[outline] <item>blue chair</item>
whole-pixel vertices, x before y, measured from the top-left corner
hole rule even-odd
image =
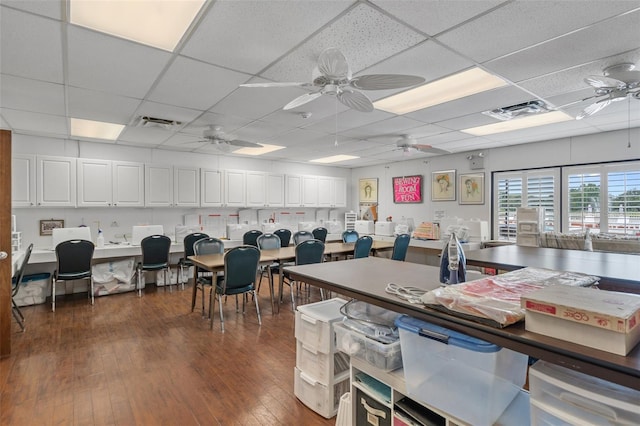
[[[94,283],[92,275],[92,259],[95,246],[91,241],[85,240],[68,240],[58,244],[55,249],[57,261],[57,266],[52,278],[52,311],[55,311],[56,285],[57,281],[72,281],[82,279],[86,279],[90,282],[88,294],[92,305],[94,304]]]
[[[398,234],[395,239],[391,258],[392,260],[403,261],[405,260],[409,245],[410,241],[410,234]]]
[[[211,237],[205,237],[197,240],[193,245],[193,251],[195,255],[218,254],[224,254],[224,243],[219,239]],[[212,287],[213,277],[210,272],[198,268],[198,277],[194,285],[192,297],[192,304],[191,311],[193,312],[195,307],[195,303],[197,295],[197,291],[201,289],[202,295],[202,316],[205,317],[205,287]],[[216,281],[219,282],[224,278],[221,272],[216,275]]]
[[[314,237],[312,233],[308,231],[298,231],[293,234],[293,239],[294,243],[296,246],[302,242],[305,241],[309,240],[314,239]]]
[[[354,252],[353,258],[355,259],[369,257],[369,256],[373,242],[373,240],[371,236],[366,235],[366,236],[359,237],[355,243]]]
[[[314,229],[313,229],[312,233],[315,240],[316,239],[322,241],[323,243],[326,242],[326,238],[328,233],[327,229],[323,227],[318,227]]]
[[[209,237],[206,233],[192,233],[185,236],[183,241],[184,249],[184,257],[180,258],[178,265],[180,269],[180,281],[184,290],[184,283],[188,281],[188,277],[185,278],[185,270],[194,265],[188,258],[195,254],[194,249],[194,245],[198,240]],[[192,310],[193,312],[193,305]]]
[[[342,234],[342,239],[344,243],[347,243],[356,242],[359,237],[359,235],[357,231],[353,230],[345,230]]]
[[[280,238],[281,243],[281,247],[288,247],[290,244],[292,234],[290,230],[288,229],[282,228],[284,229],[279,229],[273,232],[276,235]]]
[[[148,271],[164,271],[164,285],[170,287],[170,280],[167,280],[167,272],[169,272],[169,256],[171,241],[169,237],[162,235],[153,235],[143,238],[141,244],[142,260],[138,263],[137,270],[137,286],[139,298],[141,293],[142,286],[141,281],[143,272]]]
[[[263,234],[261,231],[257,230],[251,230],[246,232],[243,236],[243,245],[249,245],[253,246],[257,248],[258,247],[257,240],[258,237]]]
[[[222,304],[222,295],[238,295],[251,293],[255,302],[257,312],[258,322],[261,326],[261,319],[258,301],[255,292],[255,287],[260,256],[260,250],[256,247],[246,245],[231,249],[224,255],[224,278],[221,282],[216,284],[210,295],[210,313],[211,321],[210,328],[213,328],[216,295],[219,306],[221,325],[221,331],[224,332],[224,318]],[[245,297],[243,297],[243,314],[245,311]],[[236,298],[236,311],[238,311],[237,304]]]
[[[325,244],[321,241],[314,239],[303,241],[296,246],[295,252],[296,256],[295,261],[295,265],[303,265],[323,262],[324,258],[324,254]],[[280,303],[282,300],[283,284],[288,284],[290,287],[291,300],[292,304],[292,308],[295,312],[295,300],[293,292],[294,285],[286,274],[286,269],[285,272],[285,277],[289,282],[284,281],[280,283],[279,292],[281,298]]]
[[[281,248],[281,241],[278,235],[274,233],[266,233],[259,236],[257,240],[259,250],[275,250]],[[259,293],[261,282],[265,273],[269,274],[270,285],[269,287],[272,301],[273,303],[273,285],[272,287],[274,273],[279,273],[279,263],[274,263],[267,266],[262,267],[260,277],[258,284],[257,292]],[[273,310],[273,304],[272,307]]]
[[[25,253],[24,257],[20,266],[12,278],[12,293],[11,297],[12,307],[12,313],[18,324],[24,333],[25,327],[25,319],[19,307],[15,301],[15,298],[19,292],[21,283],[23,279],[26,267],[29,261],[34,244],[32,242],[28,247]]]

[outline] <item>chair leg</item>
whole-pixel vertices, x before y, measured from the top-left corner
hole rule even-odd
[[[24,317],[19,307],[15,302],[13,298],[12,299],[12,311],[13,315],[21,329],[22,332],[26,331],[25,330],[25,324]]]
[[[294,282],[296,286],[297,286],[297,282],[294,281],[290,281],[290,293],[291,297],[292,309],[294,312],[296,309],[294,292]]]
[[[90,277],[90,291],[91,305],[94,305],[94,282],[93,277]]]
[[[256,307],[257,314],[258,320],[259,325],[261,325],[261,316],[259,307],[258,302],[258,297],[254,295],[255,296],[254,299]],[[255,289],[253,292],[255,293]]]
[[[192,299],[191,312],[194,312],[197,295],[198,286],[198,282],[196,281],[194,281],[194,283],[192,293]],[[204,308],[204,302],[203,304],[203,310]],[[204,299],[204,295],[203,293],[203,297]]]
[[[218,295],[218,300],[220,317],[221,325],[221,332],[224,333],[224,319],[223,314],[222,303],[221,295]],[[236,297],[236,301],[237,303],[237,299]]]
[[[55,312],[55,305],[56,287],[56,280],[54,276],[52,279],[52,312]]]
[[[137,273],[137,284],[138,296],[141,297],[141,289],[142,269],[139,267],[138,266]]]
[[[182,265],[180,265],[180,274],[179,278],[182,289],[183,292],[185,289],[185,285],[186,281],[184,278],[184,266]]]
[[[172,291],[172,289],[170,279],[168,282],[167,279],[167,273],[168,267],[163,269],[164,273],[164,278],[165,290],[166,292],[167,285],[169,288],[171,293]],[[170,278],[170,273],[169,276]]]

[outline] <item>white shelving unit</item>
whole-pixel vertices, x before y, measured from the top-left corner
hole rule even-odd
[[[357,213],[353,212],[349,212],[345,213],[345,230],[347,230],[351,231],[355,230],[355,225],[357,218]]]
[[[22,246],[22,239],[21,232],[12,232],[11,235],[11,241],[12,253],[14,253],[21,250]]]

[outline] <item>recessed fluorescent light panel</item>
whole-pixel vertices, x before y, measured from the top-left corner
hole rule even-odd
[[[252,155],[256,156],[279,150],[285,148],[284,146],[269,145],[261,143],[262,147],[260,148],[252,148],[246,147],[233,151],[234,154],[239,154]]]
[[[172,52],[203,5],[204,0],[172,1],[143,0],[133,1],[102,1],[70,0],[70,23],[75,24]]]
[[[506,82],[497,76],[490,74],[479,68],[473,68],[466,71],[417,87],[396,95],[373,102],[376,109],[400,115],[408,113],[482,92],[505,86]]]
[[[88,120],[73,118],[70,119],[71,127],[71,136],[111,140],[116,140],[124,128],[126,126],[118,124]]]
[[[360,157],[348,155],[337,155],[333,156],[327,157],[311,160],[309,160],[309,162],[316,163],[334,163],[338,162],[343,161],[360,158]]]
[[[512,120],[499,122],[491,124],[460,130],[462,132],[476,136],[482,136],[533,127],[549,124],[573,120],[573,117],[561,111],[554,111],[548,113],[540,114]]]

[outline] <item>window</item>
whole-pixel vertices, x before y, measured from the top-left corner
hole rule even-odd
[[[607,232],[628,235],[640,235],[640,171],[638,168],[634,171],[621,169],[607,172],[607,212],[606,216],[607,220]]]
[[[600,221],[601,205],[600,201],[601,197],[601,180],[599,168],[582,168],[569,168],[567,175],[567,189],[564,191],[568,198],[567,203],[568,209],[565,209],[565,223],[563,228],[565,232],[585,231],[587,228],[595,232],[599,232],[601,225]]]

